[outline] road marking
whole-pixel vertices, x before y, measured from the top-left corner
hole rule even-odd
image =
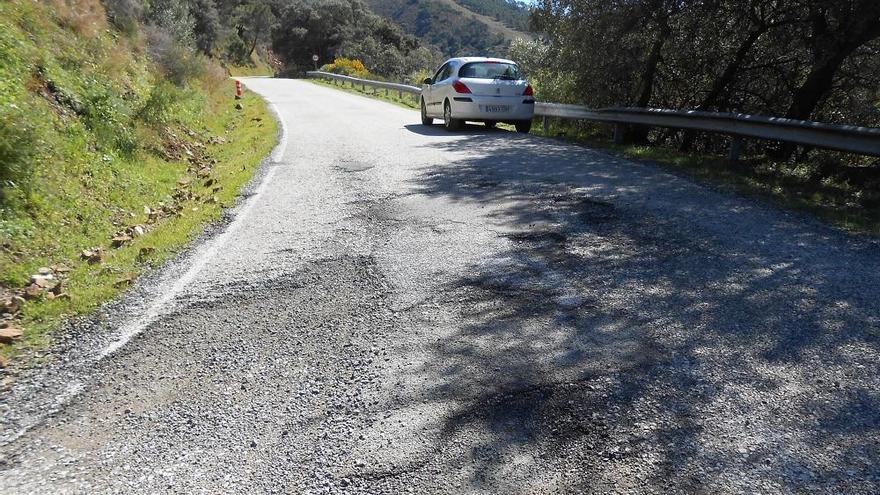
[[[277,166],[272,166],[266,173],[252,196],[244,203],[227,229],[201,247],[191,267],[171,287],[164,291],[162,296],[154,300],[143,314],[130,318],[128,323],[121,327],[117,338],[100,352],[93,362],[97,362],[111,355],[127,344],[131,339],[139,334],[148,326],[166,313],[163,309],[177,296],[184,287],[192,281],[225,244],[227,240],[242,224],[244,219],[263,194],[277,171]],[[56,395],[50,405],[42,409],[33,423],[25,425],[10,435],[1,437],[0,445],[8,445],[20,438],[33,427],[39,424],[49,415],[59,410],[85,390],[85,383],[81,380],[73,380],[67,384],[63,391]],[[282,161],[288,142],[288,129],[276,105],[269,103],[270,108],[275,114],[280,125],[280,139],[270,156],[269,164],[276,165]]]
[[[182,290],[194,280],[211,259],[215,258],[220,249],[224,246],[229,237],[238,230],[250,211],[259,200],[276,173],[277,167],[271,167],[262,179],[255,192],[241,208],[227,229],[206,244],[196,256],[192,266],[169,288],[163,291],[162,295],[153,301],[142,316],[132,319],[120,329],[119,336],[99,353],[97,358],[100,360],[112,354],[124,346],[134,337],[164,314],[167,306]],[[275,114],[281,127],[280,139],[270,156],[270,163],[279,164],[285,153],[288,141],[288,131],[282,115],[274,104],[269,105]]]

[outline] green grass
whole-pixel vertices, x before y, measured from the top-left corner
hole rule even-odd
[[[593,124],[579,125],[553,119],[547,133],[543,131],[540,119],[536,119],[531,134],[564,139],[569,142],[602,149],[627,158],[647,161],[720,189],[768,201],[778,206],[811,215],[851,232],[880,234],[880,208],[871,206],[880,194],[876,185],[856,183],[838,176],[823,175],[818,161],[830,160],[839,168],[841,163],[856,162],[862,166],[869,166],[869,159],[825,151],[815,163],[781,163],[764,156],[745,156],[736,164],[729,163],[725,156],[682,152],[665,147],[637,145],[617,145],[609,138],[602,126]],[[417,96],[405,95],[399,99],[395,91],[386,96],[385,90],[361,90],[360,86],[336,85],[324,80],[308,79],[314,83],[390,102],[408,108],[419,109]],[[512,131],[513,127],[500,124],[499,128]]]
[[[255,53],[251,55],[252,64],[244,65],[227,65],[226,67],[229,72],[230,76],[235,77],[260,76],[266,76],[270,77],[274,76],[274,71],[271,66],[264,61]]]
[[[74,29],[76,19],[64,18],[41,3],[14,0],[0,4],[0,79],[8,83],[0,97],[5,119],[0,122],[0,151],[5,162],[0,183],[0,294],[21,290],[38,268],[60,265],[72,270],[61,277],[67,298],[49,299],[45,294],[24,304],[12,324],[24,330],[24,338],[14,345],[0,345],[0,356],[11,357],[49,344],[54,330],[65,317],[88,313],[125,290],[130,279],[169,258],[202,231],[205,224],[219,218],[222,206],[232,204],[240,189],[275,143],[278,126],[262,100],[248,91],[242,101],[243,110],[234,110],[233,84],[216,69],[207,68],[201,77],[181,87],[166,82],[143,53],[142,46],[109,29],[99,29],[89,34]],[[118,230],[149,224],[147,232],[118,248],[112,248],[110,239]],[[79,257],[83,249],[102,248],[106,256],[100,264],[90,264]],[[173,205],[176,211],[149,223],[145,208],[154,210]]]

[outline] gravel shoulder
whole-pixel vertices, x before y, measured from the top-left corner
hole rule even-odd
[[[417,124],[417,112],[299,81],[252,78],[247,84],[274,104],[285,125],[289,145],[270,162],[235,217],[132,295],[105,311],[113,318],[76,327],[48,370],[31,373],[2,395],[1,493],[159,492],[362,493],[880,493],[880,344],[880,245],[875,239],[852,237],[795,214],[704,187],[655,167],[547,139],[473,127],[455,134]],[[160,311],[149,312],[150,302],[202,258],[200,270]],[[140,333],[104,359],[96,359],[118,329],[149,314]],[[77,390],[68,400],[57,401],[63,390]]]

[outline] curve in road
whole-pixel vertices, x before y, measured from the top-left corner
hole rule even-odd
[[[851,237],[808,219],[691,182],[655,167],[547,139],[473,127],[454,134],[417,124],[416,112],[300,81],[253,78],[246,83],[275,106],[290,137],[232,222],[107,310],[108,322],[81,323],[48,371],[35,372],[3,395],[4,446],[0,448],[0,491],[7,493],[83,492],[506,493],[630,493],[879,492],[880,248],[875,240]],[[134,323],[131,340],[103,358],[94,358]],[[59,403],[55,394],[75,390]]]

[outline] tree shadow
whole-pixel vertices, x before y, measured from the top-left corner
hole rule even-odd
[[[602,492],[613,489],[631,492],[801,491],[813,488],[854,493],[877,492],[880,482],[873,470],[880,442],[877,371],[880,318],[880,250],[875,240],[852,238],[811,221],[742,198],[718,193],[647,165],[630,163],[603,153],[513,134],[463,134],[457,140],[429,143],[429,147],[459,153],[460,159],[426,169],[413,184],[422,195],[487,206],[491,223],[507,238],[508,249],[471,267],[469,274],[443,286],[441,300],[459,308],[458,325],[431,348],[429,358],[417,373],[436,385],[425,393],[435,401],[456,404],[443,424],[443,438],[468,438],[469,451],[454,462],[472,463],[471,483],[474,490],[502,486],[524,493],[554,486],[553,491]]]

